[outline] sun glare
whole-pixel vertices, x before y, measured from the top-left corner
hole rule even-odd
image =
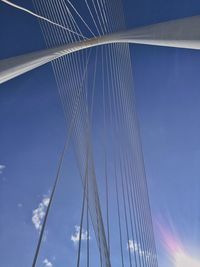
[[[178,235],[174,233],[172,234],[167,227],[165,227],[158,221],[156,221],[157,229],[159,229],[159,231],[161,235],[161,239],[164,245],[164,246],[168,252],[172,261],[172,263],[173,267],[200,267],[200,259],[195,258],[189,255],[189,253],[187,253],[187,250],[178,237]]]
[[[179,253],[175,253],[174,257],[175,261],[175,267],[200,267],[200,261],[194,259],[182,252],[177,252]]]

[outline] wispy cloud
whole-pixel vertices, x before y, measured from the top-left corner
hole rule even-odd
[[[80,226],[75,225],[75,231],[73,235],[71,235],[71,241],[75,244],[73,245],[77,245],[79,241],[80,237]],[[87,230],[82,229],[81,238],[81,240],[85,241],[89,239],[91,239],[89,235],[88,237],[88,233]]]
[[[45,267],[53,267],[53,265],[47,258],[45,259],[44,259],[43,263]]]
[[[142,249],[140,244],[137,242],[133,240],[129,240],[127,244],[127,249],[130,249],[131,254],[132,253],[136,253],[140,256],[146,257],[148,258],[152,255],[149,251],[145,250]]]
[[[4,169],[5,169],[5,165],[1,165],[0,163],[0,174],[2,174]]]
[[[47,206],[48,206],[49,202],[49,197],[44,196],[41,202],[39,203],[38,208],[37,207],[34,211],[33,209],[32,216],[32,221],[36,229],[36,230],[40,231],[42,226],[42,222],[44,218]]]

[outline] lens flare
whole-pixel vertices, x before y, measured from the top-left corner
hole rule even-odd
[[[190,257],[190,256],[183,252],[177,252],[179,253],[174,253],[173,257],[174,259],[174,263],[175,267],[200,267],[200,261],[194,259]]]
[[[161,235],[162,242],[164,243],[164,247],[165,247],[169,254],[171,259],[172,259],[172,263],[174,267],[200,267],[200,260],[198,260],[189,255],[189,254],[186,249],[178,238],[176,234],[172,234],[167,228],[160,224],[161,223],[156,222],[158,228]]]

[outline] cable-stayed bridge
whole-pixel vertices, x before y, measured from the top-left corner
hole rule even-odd
[[[59,185],[59,180],[64,158],[68,150],[69,143],[73,142],[75,154],[83,188],[83,195],[81,201],[79,237],[77,255],[77,267],[84,264],[90,266],[90,245],[89,238],[92,224],[99,252],[99,258],[100,266],[113,266],[112,247],[110,240],[115,236],[118,245],[119,261],[121,266],[153,267],[158,265],[148,190],[135,102],[131,57],[128,43],[132,43],[194,49],[200,49],[200,16],[191,17],[138,28],[131,30],[126,30],[123,8],[121,1],[85,0],[84,4],[89,16],[83,17],[78,7],[68,0],[66,2],[61,0],[51,1],[33,0],[35,11],[31,14],[39,16],[41,29],[47,46],[45,50],[12,58],[0,60],[0,83],[4,82],[51,61],[62,104],[68,129],[65,144],[59,161],[57,173],[36,249],[32,265],[36,267],[47,220],[56,189]],[[99,110],[102,128],[102,137],[98,144],[102,147],[104,157],[100,164],[104,174],[99,177],[95,157],[94,138],[95,102]],[[112,233],[111,202],[111,190],[115,198],[118,233]],[[105,205],[106,215],[103,216],[99,192],[98,179],[105,179]],[[82,241],[82,233],[84,224],[87,231],[87,255],[84,263],[81,257]],[[124,253],[124,243],[127,247],[128,255]],[[108,186],[114,184],[114,189]]]

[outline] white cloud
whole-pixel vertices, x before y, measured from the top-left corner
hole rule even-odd
[[[143,250],[142,249],[140,244],[135,241],[131,240],[129,240],[127,244],[127,249],[130,249],[131,253],[136,253],[140,255],[140,256],[144,256],[148,258],[152,255],[151,254],[149,251]]]
[[[0,163],[0,174],[2,174],[4,169],[5,169],[5,165],[1,165]]]
[[[42,222],[44,218],[47,206],[48,206],[50,199],[48,197],[44,196],[41,202],[39,203],[38,208],[37,207],[34,211],[33,209],[32,216],[32,221],[36,229],[40,231],[42,226]]]
[[[129,240],[127,244],[127,249],[131,249],[130,250],[132,253],[134,252],[137,252],[139,249],[138,243],[132,240]]]
[[[23,204],[21,203],[19,203],[17,204],[18,208],[22,208],[23,206]]]
[[[49,230],[45,230],[43,234],[43,236],[42,241],[45,242],[47,241],[48,231]]]
[[[53,264],[46,258],[43,262],[44,266],[47,267],[53,267]]]
[[[73,245],[77,245],[79,241],[80,233],[80,226],[75,225],[75,231],[73,235],[71,235],[71,241],[75,244]],[[81,240],[86,241],[84,240],[91,239],[89,235],[88,237],[88,233],[87,230],[82,229],[81,238]]]

